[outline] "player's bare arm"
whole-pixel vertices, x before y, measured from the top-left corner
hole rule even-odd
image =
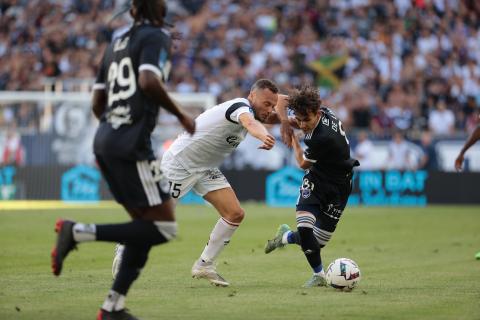
[[[105,111],[107,101],[107,97],[106,92],[104,88],[100,89],[94,89],[93,93],[92,102],[92,110],[94,114],[97,119],[100,119],[101,116]]]
[[[250,113],[244,113],[239,116],[240,124],[253,136],[259,140],[263,142],[263,144],[257,148],[261,149],[268,150],[272,149],[275,143],[275,139],[261,123],[254,118]]]
[[[305,170],[310,168],[313,164],[312,162],[305,160],[304,155],[304,151],[300,144],[299,139],[297,135],[293,134],[291,140],[291,144],[294,150],[294,152],[297,163],[299,167]]]
[[[462,169],[464,159],[464,155],[467,150],[480,139],[480,125],[478,125],[474,131],[472,133],[465,143],[459,154],[455,160],[455,168],[457,171],[461,171]]]
[[[175,102],[171,99],[161,82],[157,75],[153,72],[148,70],[141,70],[139,77],[139,85],[142,91],[150,98],[156,103],[164,108],[176,116],[186,131],[192,135],[195,131],[195,121],[179,108]]]
[[[289,98],[288,95],[279,95],[277,104],[275,107],[276,114],[277,114],[280,121],[281,127],[281,132],[282,140],[288,147],[292,147],[292,138],[294,134],[293,129],[291,124],[297,122],[288,117],[288,113],[287,110]]]
[[[263,123],[268,124],[280,124],[282,123],[279,117],[277,112],[272,112],[269,116]],[[297,121],[294,116],[289,116],[287,121],[291,128],[300,129],[300,128]]]

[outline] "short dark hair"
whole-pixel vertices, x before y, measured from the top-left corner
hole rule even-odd
[[[289,107],[295,114],[299,115],[306,116],[310,113],[316,112],[320,109],[322,102],[319,96],[318,89],[313,86],[306,85],[298,89],[292,90],[289,94]]]
[[[159,21],[163,25],[165,17],[167,12],[167,8],[165,0],[133,0],[132,6],[136,8],[136,15],[134,18],[135,21],[148,20],[151,22]],[[155,13],[158,12],[155,10],[157,5],[161,5],[163,9],[163,14],[161,17],[157,17]]]
[[[276,84],[272,81],[268,79],[259,79],[252,85],[251,90],[252,91],[259,89],[268,89],[274,93],[278,93],[280,91],[279,90]]]

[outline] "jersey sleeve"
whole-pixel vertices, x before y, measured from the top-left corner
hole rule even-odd
[[[238,124],[239,122],[239,116],[244,113],[252,113],[250,107],[250,106],[243,102],[239,102],[232,104],[227,110],[225,114],[226,119],[231,122]]]
[[[164,33],[158,33],[156,34],[151,34],[143,40],[144,42],[141,50],[139,64],[139,72],[143,70],[148,70],[154,72],[162,81],[167,82],[171,67],[170,47],[171,41]]]

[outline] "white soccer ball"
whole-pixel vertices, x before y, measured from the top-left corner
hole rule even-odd
[[[361,278],[360,270],[357,264],[353,260],[346,258],[338,258],[331,263],[328,267],[326,271],[326,280],[328,285],[334,288],[339,289],[345,291],[350,291],[357,286]]]

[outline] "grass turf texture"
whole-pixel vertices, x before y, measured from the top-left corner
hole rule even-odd
[[[143,319],[390,319],[480,319],[480,261],[474,259],[475,253],[480,250],[480,207],[376,208],[347,208],[334,236],[323,252],[324,266],[339,257],[350,257],[358,263],[362,272],[361,285],[349,294],[329,288],[302,289],[301,285],[310,277],[311,271],[301,251],[295,245],[264,255],[263,248],[265,241],[273,235],[280,223],[295,224],[293,209],[278,209],[252,204],[246,204],[247,217],[219,259],[218,270],[233,285],[228,288],[213,287],[203,280],[190,279],[190,267],[203,249],[211,229],[218,218],[210,206],[178,206],[179,236],[176,241],[154,248],[141,276],[130,291],[127,305],[132,313]],[[17,211],[0,210],[0,319],[93,319],[111,284],[111,265],[114,245],[110,243],[83,243],[66,259],[63,274],[56,279],[50,272],[50,251],[54,242],[54,222],[57,217],[66,217],[85,222],[103,223],[127,220],[126,214],[120,209],[89,209]]]

